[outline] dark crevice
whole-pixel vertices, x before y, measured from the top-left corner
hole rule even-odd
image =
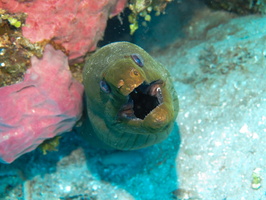
[[[134,103],[133,104],[133,109],[134,113],[137,118],[144,119],[146,115],[150,113],[153,109],[157,107],[159,104],[158,98],[155,96],[151,96],[147,94],[145,94],[140,91],[137,92],[137,93],[133,91],[130,95]]]
[[[149,84],[145,82],[140,85],[136,88],[129,94],[127,103],[123,105],[118,113],[119,118],[132,119],[137,119],[135,118],[141,119],[143,120],[150,112],[163,102],[162,92],[160,87],[164,83],[160,80],[156,80]]]

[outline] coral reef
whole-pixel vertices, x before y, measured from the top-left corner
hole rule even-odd
[[[25,14],[8,14],[3,10],[0,9],[0,81],[0,87],[13,84],[18,82],[22,80],[25,72],[30,65],[30,58],[34,55],[41,58],[43,47],[39,44],[33,44],[21,34],[21,25],[24,24],[25,18]]]
[[[266,1],[264,0],[221,0],[204,0],[207,5],[214,9],[219,10],[224,10],[240,14],[245,14],[262,13],[266,13]]]
[[[27,13],[25,24],[22,28],[23,36],[27,38],[33,43],[45,40],[52,40],[61,45],[65,48],[69,55],[69,60],[82,58],[87,52],[95,50],[97,42],[102,38],[106,25],[107,18],[118,14],[123,10],[127,0],[86,0],[82,1],[68,0],[61,0],[55,1],[51,0],[45,1],[40,0],[30,1],[23,1],[9,0],[7,1],[0,1],[0,7],[10,13]],[[13,24],[18,26],[15,21],[10,20]]]
[[[97,42],[101,39],[106,25],[107,18],[118,14],[123,10],[127,1],[125,0],[103,0],[97,1],[88,0],[82,1],[66,0],[52,1],[54,0],[43,1],[39,0],[21,1],[11,0],[9,1],[0,1],[0,88],[0,111],[0,130],[1,134],[0,143],[0,161],[9,163],[21,155],[34,149],[45,140],[70,130],[79,118],[81,114],[83,86],[73,79],[68,64],[67,60],[71,61],[74,76],[80,80],[81,68],[78,64],[75,70],[75,64],[83,60],[85,54],[89,51],[95,50]],[[51,149],[53,146],[45,145],[42,150]],[[42,51],[46,45],[45,52]]]
[[[39,151],[33,151],[22,156],[10,165],[0,164],[0,200],[37,199],[60,199],[64,200],[93,199],[124,200],[157,199],[172,200],[176,199],[189,200],[228,200],[249,199],[262,200],[266,199],[265,147],[266,143],[266,87],[266,52],[265,48],[266,36],[266,17],[260,15],[238,16],[228,12],[214,12],[209,9],[200,7],[192,9],[194,5],[202,1],[196,0],[183,1],[187,8],[192,11],[191,15],[176,11],[166,22],[169,27],[178,33],[182,31],[182,27],[178,28],[169,25],[176,23],[185,24],[187,34],[164,48],[152,53],[153,57],[165,65],[169,70],[174,79],[174,86],[177,90],[180,101],[180,112],[178,118],[178,125],[166,140],[148,148],[130,152],[109,151],[92,148],[83,140],[75,134],[63,134],[58,151],[52,152],[45,156]],[[159,44],[172,35],[168,30],[159,35],[157,40],[148,41]],[[190,23],[179,23],[178,16],[188,18]],[[140,46],[148,40],[142,39]],[[180,141],[179,134],[182,136]]]
[[[59,50],[55,50],[51,45],[46,45],[43,56],[41,60],[34,56],[31,59],[31,67],[26,72],[23,82],[9,86],[0,88],[0,130],[1,134],[0,139],[0,161],[9,163],[21,155],[34,149],[46,139],[51,138],[64,132],[70,131],[81,115],[83,86],[72,78],[69,68],[66,55]]]

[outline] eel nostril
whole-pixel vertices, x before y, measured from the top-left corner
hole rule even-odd
[[[133,69],[130,71],[130,76],[133,77],[139,76],[139,72],[137,70]]]

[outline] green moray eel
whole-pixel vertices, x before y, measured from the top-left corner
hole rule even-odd
[[[83,126],[82,135],[90,142],[97,146],[117,149],[122,150],[131,150],[143,148],[160,142],[167,138],[171,131],[178,112],[178,99],[168,72],[166,68],[156,61],[146,52],[141,48],[129,42],[117,42],[104,46],[88,58],[85,64],[83,74],[83,81],[85,89],[86,118],[83,122]]]

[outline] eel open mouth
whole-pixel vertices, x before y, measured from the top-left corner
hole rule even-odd
[[[121,118],[130,119],[134,119],[138,118],[143,120],[151,111],[163,102],[163,98],[161,89],[161,85],[163,85],[163,81],[161,80],[157,80],[148,84],[144,82],[133,90],[128,96],[128,100],[126,104],[123,105],[118,113],[118,117]]]

